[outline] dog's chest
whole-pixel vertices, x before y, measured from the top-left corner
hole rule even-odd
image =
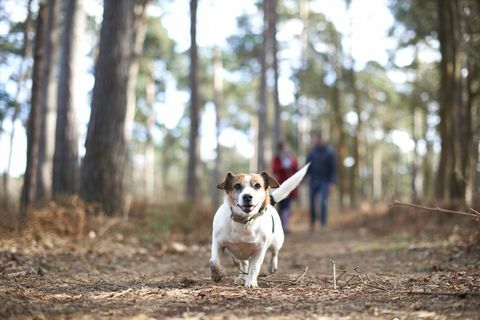
[[[266,239],[261,233],[253,231],[246,229],[240,228],[231,230],[230,236],[226,239],[225,243],[225,247],[237,258],[242,260],[246,260],[252,256],[256,252],[260,250],[265,244]]]
[[[237,258],[241,260],[247,260],[256,252],[261,248],[261,244],[257,243],[226,243],[226,248]]]

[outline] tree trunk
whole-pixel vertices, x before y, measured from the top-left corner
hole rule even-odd
[[[31,107],[27,127],[27,161],[20,202],[19,220],[22,224],[26,217],[29,207],[35,199],[36,185],[37,181],[38,157],[40,138],[40,116],[41,82],[42,72],[44,65],[44,49],[43,45],[44,39],[44,27],[46,12],[45,4],[41,2],[36,21],[34,47],[33,51],[34,61],[32,76]]]
[[[372,191],[373,199],[377,202],[382,200],[382,171],[383,155],[381,146],[380,141],[375,141],[373,148],[373,158],[372,162],[373,166],[373,178],[372,183],[373,181]]]
[[[197,0],[190,0],[190,12],[191,16],[190,33],[191,44],[190,51],[190,73],[189,77],[191,94],[190,103],[190,129],[188,155],[188,166],[186,191],[187,199],[191,201],[196,201],[197,177],[199,157],[199,109],[198,86],[198,77],[197,73],[198,65],[198,58],[196,38],[197,8]]]
[[[57,99],[57,118],[55,138],[55,148],[53,168],[53,176],[52,191],[53,195],[77,193],[79,185],[78,144],[78,132],[76,116],[76,111],[77,107],[74,99],[75,91],[79,84],[77,75],[80,55],[80,40],[84,31],[85,16],[83,10],[83,2],[80,0],[69,0],[65,6],[64,22],[61,49],[61,53],[58,94]]]
[[[45,39],[44,48],[45,55],[44,58],[44,67],[41,88],[41,122],[39,152],[39,167],[37,171],[37,178],[36,199],[50,199],[52,190],[52,173],[55,142],[55,135],[57,100],[57,64],[59,37],[59,20],[61,5],[60,0],[47,0],[47,19],[44,28]]]
[[[260,51],[260,61],[261,69],[259,89],[258,123],[257,146],[257,166],[256,171],[259,172],[266,169],[265,156],[265,149],[266,131],[267,121],[266,117],[267,93],[267,71],[268,39],[268,0],[263,0],[263,38],[262,47]]]
[[[418,84],[414,82],[414,87],[411,96],[410,106],[411,116],[411,132],[412,138],[414,142],[414,148],[412,152],[411,173],[411,198],[413,202],[417,202],[419,191],[417,187],[418,183],[419,161],[418,146],[418,141],[420,138],[421,121],[419,109],[418,104],[421,104],[421,102],[417,88]],[[419,79],[419,68],[417,68],[415,77],[416,81]],[[415,55],[415,62],[417,59],[417,52]]]
[[[104,5],[103,21],[101,31],[99,53],[95,73],[95,82],[92,97],[92,106],[86,141],[86,151],[81,170],[81,195],[87,201],[95,201],[100,203],[107,214],[120,213],[124,208],[125,191],[126,145],[125,126],[129,96],[131,69],[135,56],[134,47],[131,42],[134,37],[135,17],[135,7],[138,1],[132,0],[117,1],[113,0],[105,0]]]
[[[356,114],[358,123],[355,132],[353,144],[353,156],[355,161],[351,169],[350,194],[350,204],[353,208],[357,205],[358,197],[358,190],[359,192],[358,184],[360,184],[360,195],[363,199],[365,196],[365,192],[363,184],[361,182],[361,173],[365,158],[364,144],[363,133],[363,121],[361,117],[361,104],[359,91],[356,87],[356,81],[355,72],[352,64],[351,75],[351,85],[353,92],[353,98],[354,100],[353,105],[355,114]]]
[[[273,139],[272,154],[276,154],[277,150],[278,143],[282,140],[281,119],[281,108],[279,98],[278,84],[279,76],[277,50],[278,52],[278,45],[276,40],[277,26],[277,21],[278,17],[277,12],[277,0],[270,0],[269,13],[269,39],[271,47],[272,65],[274,77],[273,98],[274,106]]]
[[[450,200],[452,196],[452,190],[455,183],[454,160],[454,154],[455,150],[454,146],[455,134],[454,130],[455,88],[455,45],[453,35],[452,12],[449,0],[438,0],[439,25],[438,29],[441,57],[440,66],[440,108],[439,112],[440,118],[440,126],[441,148],[440,159],[437,173],[436,194],[437,198],[442,198],[446,201]]]
[[[154,115],[155,89],[155,85],[153,77],[154,69],[155,65],[153,60],[148,62],[148,74],[150,75],[147,80],[146,87],[146,104],[148,111],[146,122],[146,126],[147,136],[145,146],[145,169],[144,167],[145,194],[146,198],[150,201],[154,200],[155,192],[155,147],[153,142],[152,131],[155,122]]]
[[[340,84],[340,80],[342,75],[341,62],[339,57],[334,57],[333,66],[335,69],[336,75],[336,79],[332,89],[332,106],[334,126],[331,126],[331,137],[333,137],[333,142],[336,146],[337,152],[337,173],[338,171],[337,179],[339,207],[342,209],[345,203],[344,198],[346,187],[345,188],[346,177],[343,162],[346,156],[346,140],[343,121],[343,108],[341,99]],[[340,43],[337,49],[340,53]]]
[[[127,110],[125,125],[125,134],[127,145],[131,137],[136,107],[136,89],[139,66],[138,59],[134,58],[131,63],[128,87]],[[141,53],[145,36],[146,24],[146,8],[149,0],[135,0],[134,11],[134,22],[133,33],[131,42],[133,45],[133,57],[137,57]]]
[[[301,95],[297,96],[297,110],[299,116],[297,138],[297,152],[299,163],[304,165],[310,142],[310,133],[311,121],[308,112],[307,98]],[[300,0],[299,7],[300,15],[303,25],[300,37],[301,39],[301,60],[302,69],[306,69],[308,62],[308,27],[309,13],[308,0]],[[300,85],[297,91],[301,93],[301,87],[305,79],[301,78],[300,81]],[[299,200],[303,199],[301,196]]]
[[[218,207],[221,201],[220,197],[221,193],[217,190],[216,185],[220,181],[221,177],[221,166],[222,162],[221,147],[219,141],[221,130],[221,121],[223,105],[223,101],[222,97],[223,93],[223,73],[222,52],[220,48],[216,46],[214,54],[214,99],[216,118],[216,156],[213,171],[212,177],[213,181],[212,186],[214,186],[212,190],[212,207]]]
[[[27,15],[24,23],[23,42],[21,57],[21,61],[18,74],[17,85],[15,96],[15,101],[19,101],[22,90],[29,73],[28,68],[27,58],[31,53],[31,42],[29,37],[32,27],[32,15],[31,8],[32,0],[29,0],[27,6]],[[4,208],[8,207],[10,196],[9,188],[11,166],[13,153],[13,143],[15,135],[15,122],[17,121],[20,110],[20,106],[16,106],[11,119],[12,123],[12,129],[10,133],[7,167],[3,177],[4,201]]]

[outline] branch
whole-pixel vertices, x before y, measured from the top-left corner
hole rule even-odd
[[[469,212],[458,211],[445,209],[438,207],[428,207],[409,203],[397,201],[393,201],[395,202],[389,204],[388,207],[401,206],[406,206],[424,210],[427,211],[431,211],[447,213],[458,214],[468,216],[473,218],[478,221],[480,221],[480,213],[472,208],[469,209]]]
[[[294,280],[294,283],[298,283],[306,274],[308,270],[308,268],[310,267],[306,266],[303,273]]]
[[[335,291],[337,289],[337,285],[336,280],[337,282],[336,275],[336,266],[334,261],[332,260],[329,261],[332,263],[333,269],[333,286]]]
[[[474,296],[480,296],[480,292],[439,292],[421,291],[402,291],[398,293],[401,293],[413,295],[440,295],[455,296],[466,297],[467,295]]]

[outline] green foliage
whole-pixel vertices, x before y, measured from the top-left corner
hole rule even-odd
[[[395,18],[396,22],[390,31],[390,35],[396,38],[400,47],[414,45],[429,38],[436,38],[437,36],[438,15],[437,2],[436,0],[424,0],[420,1],[408,0],[394,0],[389,3],[390,9]]]

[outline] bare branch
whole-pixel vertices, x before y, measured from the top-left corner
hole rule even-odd
[[[306,266],[303,273],[294,280],[294,283],[298,283],[306,274],[308,270],[308,268],[310,267]]]
[[[474,209],[470,208],[469,212],[458,211],[445,209],[438,207],[429,207],[403,202],[398,201],[394,201],[394,202],[388,205],[388,207],[401,206],[406,206],[424,210],[429,211],[442,212],[447,213],[458,214],[472,217],[473,218],[478,221],[480,221],[480,213]]]

